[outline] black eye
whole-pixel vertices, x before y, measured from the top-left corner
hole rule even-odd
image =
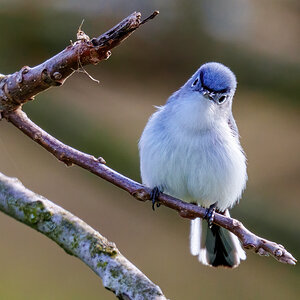
[[[198,78],[193,82],[192,87],[196,86],[197,82],[198,84],[199,79]]]
[[[226,96],[222,96],[218,99],[218,103],[221,104],[225,102],[226,98]]]

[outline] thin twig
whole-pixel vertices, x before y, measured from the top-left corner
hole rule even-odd
[[[141,21],[140,25],[144,24],[155,17],[159,14],[159,11],[154,11],[151,15],[142,21]]]

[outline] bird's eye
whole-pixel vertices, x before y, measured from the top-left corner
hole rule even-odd
[[[197,82],[198,84],[199,79],[198,78],[193,82],[192,87],[196,86]]]
[[[226,98],[226,96],[221,96],[218,100],[218,104],[221,104],[225,102]]]

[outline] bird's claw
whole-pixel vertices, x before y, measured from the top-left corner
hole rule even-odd
[[[154,187],[151,192],[150,196],[152,201],[152,208],[154,212],[155,209],[155,204],[156,206],[156,207],[160,207],[160,203],[157,200],[158,197],[161,192],[159,188],[158,187]]]
[[[204,218],[205,219],[207,220],[209,228],[211,228],[213,224],[214,219],[216,210],[216,203],[215,203],[211,205],[210,206],[206,211],[206,214]]]

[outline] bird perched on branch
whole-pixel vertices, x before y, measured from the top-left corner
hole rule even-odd
[[[207,223],[197,218],[191,221],[190,248],[192,255],[196,255],[204,265],[215,266],[236,267],[246,256],[236,236],[225,229],[213,224],[213,219],[215,210],[228,216],[228,211],[240,198],[247,182],[246,158],[240,144],[237,126],[232,114],[232,103],[237,84],[235,76],[231,70],[220,63],[212,62],[202,65],[186,83],[168,99],[165,105],[160,107],[150,118],[143,132],[139,142],[141,175],[143,183],[153,189],[152,198],[154,207],[158,193],[163,192],[187,202],[195,203],[207,208]]]

